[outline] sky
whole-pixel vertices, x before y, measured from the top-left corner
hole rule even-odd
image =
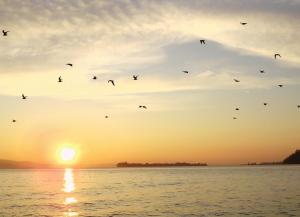
[[[164,1],[122,0],[100,1],[76,0],[72,1],[0,0],[0,29],[10,31],[6,37],[0,37],[0,159],[27,160],[42,163],[58,163],[57,152],[61,147],[70,146],[76,149],[76,163],[80,165],[113,165],[119,161],[138,162],[205,162],[211,165],[241,164],[251,162],[280,161],[300,147],[300,111],[297,107],[300,103],[300,12],[300,0],[294,0],[213,0],[180,0]],[[200,45],[199,39],[206,39],[206,45]],[[274,53],[281,53],[281,58],[274,59]],[[132,79],[132,75],[140,75],[137,81]],[[139,105],[146,105],[148,109],[138,109]],[[115,87],[108,83],[110,79],[115,81]],[[28,96],[27,100],[22,100],[21,94]],[[63,79],[62,83],[57,82],[60,75]],[[74,63],[72,68],[65,63]],[[247,21],[247,26],[239,23]],[[237,84],[233,79],[241,80]],[[181,72],[187,70],[188,74]]]

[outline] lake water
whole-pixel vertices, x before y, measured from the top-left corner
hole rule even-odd
[[[269,217],[284,216],[300,216],[300,166],[242,166],[240,167],[159,168],[135,168],[87,170],[74,170],[70,169],[60,170],[0,170],[0,216],[6,217],[31,216],[47,216],[51,217],[58,216],[95,216],[99,217],[117,216],[124,217],[135,216],[139,217],[148,216],[177,216],[181,217],[188,216],[265,216]]]

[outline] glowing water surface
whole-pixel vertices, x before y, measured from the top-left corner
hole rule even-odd
[[[242,167],[158,168],[106,169],[92,170],[74,170],[70,169],[60,170],[0,170],[0,217],[13,216],[60,217],[64,216],[103,217],[115,216],[128,217],[160,216],[164,217],[217,216],[252,216],[263,217],[300,216],[300,166],[246,166]]]

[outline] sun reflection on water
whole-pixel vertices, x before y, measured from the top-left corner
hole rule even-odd
[[[75,185],[73,173],[73,170],[69,168],[66,168],[64,174],[64,183],[62,191],[68,194],[63,203],[65,205],[66,205],[68,209],[67,212],[64,212],[64,216],[78,216],[78,212],[72,210],[71,204],[77,203],[77,199],[71,195],[75,189]]]
[[[73,170],[68,168],[69,169],[65,169],[64,178],[64,186],[63,191],[67,193],[70,193],[74,191],[75,189],[75,187],[73,175]]]

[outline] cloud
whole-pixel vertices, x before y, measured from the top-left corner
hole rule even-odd
[[[93,98],[95,91],[108,94],[189,90],[207,88],[215,89],[230,88],[233,73],[229,70],[242,73],[248,73],[247,68],[227,58],[228,50],[232,49],[231,56],[239,59],[243,56],[248,57],[256,56],[255,61],[270,65],[270,61],[275,65],[293,73],[294,69],[299,67],[300,59],[300,46],[298,42],[300,35],[298,20],[299,16],[297,12],[300,7],[299,1],[216,1],[212,2],[207,0],[197,1],[82,1],[76,0],[71,3],[67,1],[5,1],[0,1],[2,27],[11,31],[9,37],[2,37],[0,41],[0,94],[16,95],[21,91],[27,91],[34,95]],[[286,78],[281,75],[274,76],[268,81],[260,81],[256,76],[248,74],[241,77],[246,81],[240,87],[253,88],[270,87],[274,83],[284,80],[287,85],[297,83],[299,79]],[[204,67],[200,68],[197,60],[189,57],[196,57],[187,52],[197,52],[194,47],[199,38],[206,38],[209,44],[219,44],[218,54],[209,53],[202,53]],[[197,72],[193,80],[182,80],[181,75],[170,76],[171,71],[182,71],[181,67],[189,68]],[[145,81],[141,81],[133,86],[132,82],[127,83],[132,73],[145,73]],[[177,60],[171,48],[181,47],[190,43],[190,47],[184,52],[185,58],[181,54]],[[88,76],[94,73],[101,75],[105,74],[97,87],[91,83]],[[118,90],[113,90],[106,85],[106,78],[113,78],[118,79]],[[64,90],[57,88],[56,78],[61,74],[65,79]],[[275,63],[272,56],[276,52],[282,53],[282,58]],[[65,62],[73,62],[75,67],[71,70],[65,68]],[[241,26],[239,21],[246,21],[249,25]],[[245,57],[242,61],[246,63]],[[210,57],[205,58],[206,54]]]

